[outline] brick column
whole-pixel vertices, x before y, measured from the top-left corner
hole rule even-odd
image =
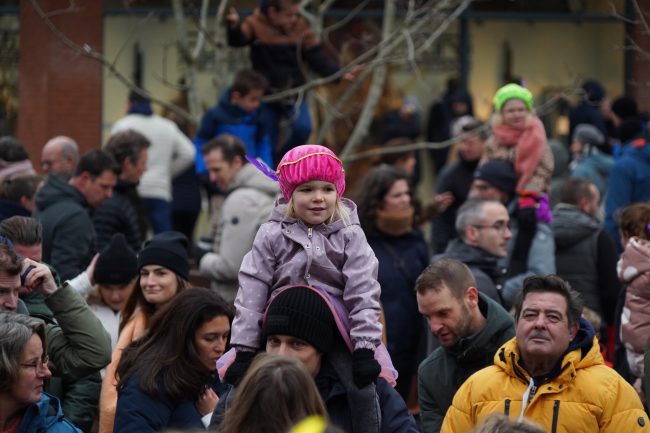
[[[42,147],[49,138],[58,135],[66,135],[75,139],[79,144],[82,152],[101,145],[102,81],[102,67],[100,63],[74,51],[65,45],[58,36],[51,31],[44,20],[37,14],[30,0],[22,0],[20,4],[19,69],[19,106],[17,135],[27,148],[32,160],[37,168]],[[59,31],[79,46],[87,45],[97,51],[103,51],[103,0],[76,0],[74,11],[65,11],[69,6],[69,0],[36,0],[46,14],[51,14],[50,20]]]
[[[630,25],[627,27],[631,37],[644,53],[632,51],[630,58],[630,73],[629,80],[626,84],[626,93],[637,101],[640,110],[650,111],[650,36],[645,28],[642,24],[638,23],[635,25]],[[642,11],[646,12],[646,20],[650,25],[650,17],[647,16],[647,11],[650,10],[650,0],[637,0],[638,4]]]

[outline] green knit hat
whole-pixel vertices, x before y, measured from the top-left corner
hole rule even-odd
[[[500,111],[506,102],[511,99],[519,99],[525,103],[529,111],[532,111],[533,107],[533,97],[531,92],[527,89],[517,84],[511,83],[500,88],[495,95],[493,101],[496,111]]]

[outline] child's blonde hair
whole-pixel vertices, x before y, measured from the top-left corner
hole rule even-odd
[[[337,195],[334,210],[334,211],[330,217],[326,222],[326,224],[330,224],[340,219],[346,227],[351,225],[350,215],[346,207],[342,203],[339,197]],[[292,218],[298,218],[295,212],[293,196],[291,196],[288,201],[286,206],[285,215]]]

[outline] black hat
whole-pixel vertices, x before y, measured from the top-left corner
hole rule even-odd
[[[307,286],[297,286],[288,288],[274,298],[268,308],[263,326],[264,335],[289,335],[303,340],[312,345],[321,353],[326,353],[330,351],[333,344],[336,327],[332,313],[325,301],[317,292]]]
[[[102,249],[97,260],[93,276],[96,283],[103,284],[127,284],[136,276],[138,271],[136,255],[128,245],[124,236],[122,233],[115,233],[111,239],[109,244]]]
[[[516,190],[517,178],[512,164],[504,160],[490,160],[476,169],[474,173],[474,179],[482,180],[505,193],[509,196],[513,196]]]
[[[185,280],[189,280],[188,246],[189,242],[185,235],[179,232],[173,231],[168,231],[156,235],[151,239],[145,243],[144,247],[138,255],[138,270],[147,265],[158,265],[170,269]]]
[[[639,115],[638,108],[636,101],[632,98],[627,96],[621,96],[614,100],[611,105],[611,109],[618,117],[622,119],[631,118],[635,118]]]

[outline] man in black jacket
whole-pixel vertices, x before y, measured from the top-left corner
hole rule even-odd
[[[421,363],[418,372],[418,396],[421,410],[420,415],[423,433],[439,433],[443,419],[456,391],[471,374],[491,364],[496,350],[504,343],[514,336],[514,322],[511,316],[498,304],[477,290],[474,278],[469,268],[457,260],[441,259],[433,263],[420,275],[415,285],[419,310],[428,321],[431,331],[439,340],[440,346]]]
[[[92,219],[97,236],[96,244],[98,251],[108,245],[114,233],[123,233],[129,246],[137,253],[141,248],[147,228],[146,215],[136,188],[146,168],[150,143],[145,136],[133,130],[125,130],[112,135],[104,148],[115,160],[121,169],[112,197],[105,201],[95,212]]]
[[[73,177],[67,182],[57,176],[51,176],[37,194],[36,199],[37,210],[33,216],[41,222],[43,229],[43,261],[51,265],[59,274],[62,280],[67,280],[76,276],[86,269],[96,252],[95,240],[96,236],[89,213],[90,209],[99,207],[110,196],[115,185],[118,168],[113,157],[103,150],[94,149],[88,152],[80,160]]]

